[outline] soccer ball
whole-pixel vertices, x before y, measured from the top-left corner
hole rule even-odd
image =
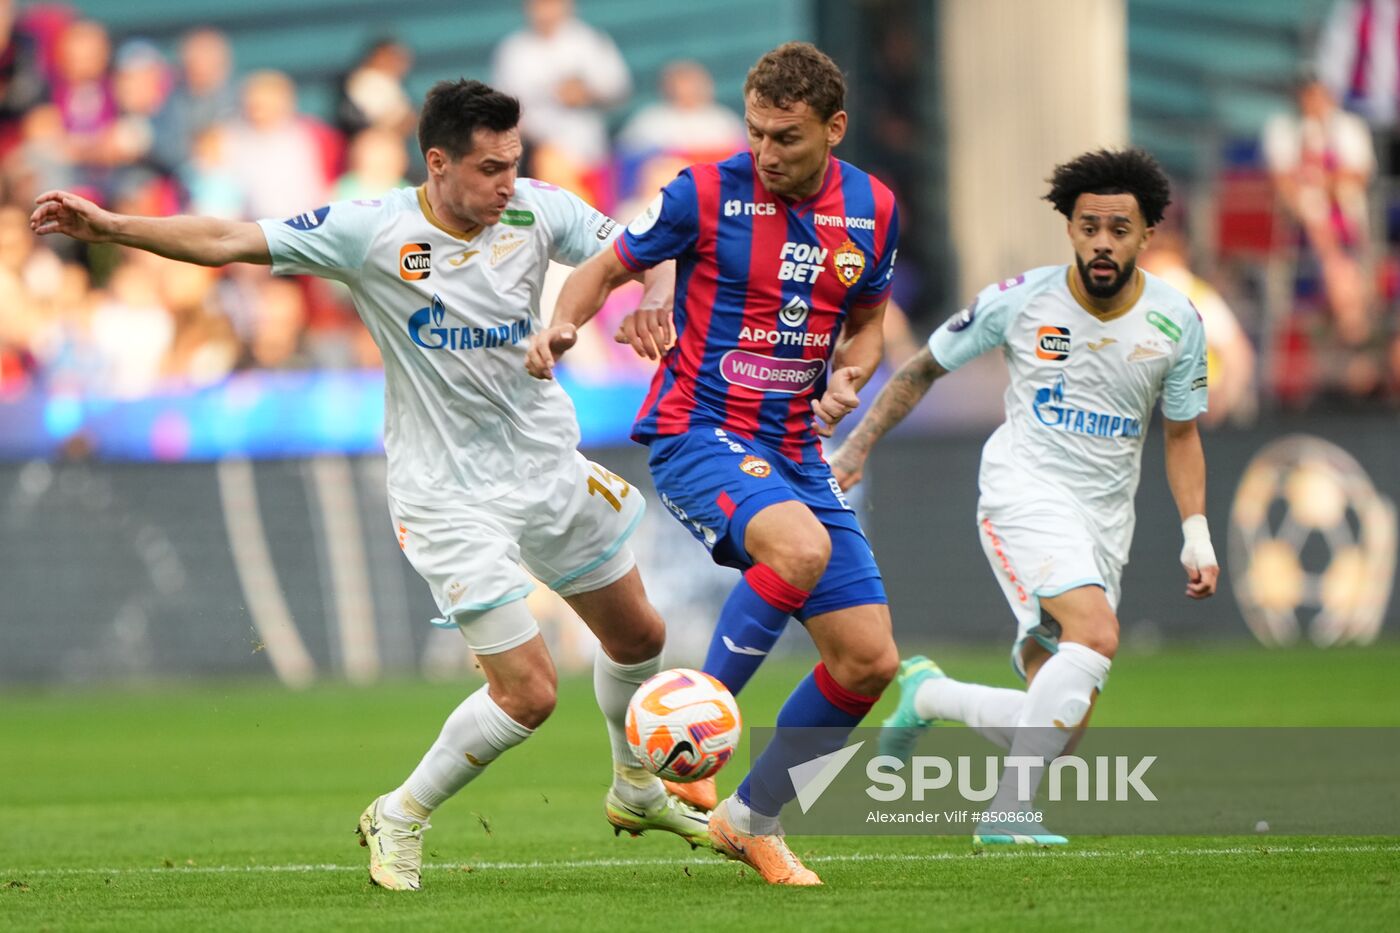
[[[1252,633],[1267,646],[1292,644],[1304,634],[1319,647],[1344,643],[1371,644],[1379,635],[1396,570],[1396,515],[1394,505],[1377,491],[1362,467],[1346,451],[1322,439],[1300,435],[1277,440],[1259,452],[1247,467],[1233,502],[1230,530],[1230,564],[1236,597]]]
[[[665,779],[678,782],[696,781],[714,774],[731,758],[740,738],[742,723],[736,700],[722,683],[710,675],[692,669],[673,669],[656,674],[641,684],[629,703],[626,718],[626,734],[630,745],[647,770]]]

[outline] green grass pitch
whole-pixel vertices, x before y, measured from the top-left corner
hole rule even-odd
[[[363,806],[402,779],[434,737],[443,717],[475,684],[399,682],[363,688],[329,684],[296,694],[269,684],[205,684],[136,691],[8,692],[0,704],[0,929],[28,930],[597,929],[863,929],[1164,929],[1400,930],[1400,838],[1163,837],[1075,838],[1068,851],[973,853],[967,838],[794,838],[794,846],[826,880],[822,889],[770,889],[750,871],[667,836],[614,837],[601,814],[608,769],[605,734],[586,677],[564,681],[558,711],[533,740],[512,752],[437,814],[426,842],[425,890],[401,895],[372,888],[352,829]],[[1121,725],[1400,725],[1400,644],[1363,649],[1270,651],[1244,646],[1121,656],[1095,723]],[[743,699],[748,722],[768,725],[803,666],[790,662],[760,672]],[[939,657],[954,677],[1012,684],[1003,653],[962,651]],[[720,789],[738,782],[742,766],[724,772]]]

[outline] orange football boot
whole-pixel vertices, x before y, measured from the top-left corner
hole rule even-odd
[[[711,813],[708,831],[711,842],[716,850],[727,857],[748,864],[768,883],[795,886],[816,886],[822,884],[821,878],[804,866],[779,834],[757,835],[738,831],[728,815],[729,799],[725,800]]]

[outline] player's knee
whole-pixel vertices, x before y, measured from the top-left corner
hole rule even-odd
[[[663,651],[665,643],[665,625],[656,610],[648,604],[644,617],[640,615],[635,625],[628,626],[625,638],[600,638],[600,642],[608,657],[620,664],[636,664],[654,658]]]
[[[816,523],[815,527],[808,528],[777,545],[774,549],[770,559],[764,561],[788,583],[800,589],[811,591],[820,580],[825,571],[831,556],[831,538],[825,528]]]
[[[1087,645],[1093,650],[1107,658],[1115,658],[1119,640],[1117,629],[1115,628],[1105,630],[1091,639]]]
[[[497,701],[498,705],[514,720],[524,727],[531,729],[538,728],[552,713],[556,705],[557,689],[553,678],[539,674],[506,685]]]
[[[887,649],[867,663],[864,674],[864,689],[859,691],[868,696],[879,696],[897,676],[900,660],[898,650],[891,642]]]
[[[1064,639],[1079,643],[1105,657],[1111,659],[1115,657],[1118,646],[1119,638],[1118,628],[1115,621],[1110,620],[1103,623],[1083,630],[1075,634],[1074,638]]]
[[[901,659],[897,647],[891,642],[886,652],[882,655],[872,671],[872,677],[879,682],[879,691],[883,691],[887,686],[895,680],[898,675]]]
[[[828,665],[834,678],[843,686],[855,693],[865,696],[878,697],[896,677],[900,661],[898,651],[892,641],[868,651],[848,652],[845,656]]]

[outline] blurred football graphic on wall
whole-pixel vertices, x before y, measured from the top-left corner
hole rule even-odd
[[[1342,448],[1316,437],[1295,434],[1267,445],[1250,461],[1237,489],[1232,506],[1229,534],[1230,571],[1235,595],[1250,630],[1264,645],[1290,645],[1304,636],[1319,647],[1346,643],[1369,644],[1378,637],[1396,573],[1396,512],[1393,503],[1377,491],[1364,469]]]

